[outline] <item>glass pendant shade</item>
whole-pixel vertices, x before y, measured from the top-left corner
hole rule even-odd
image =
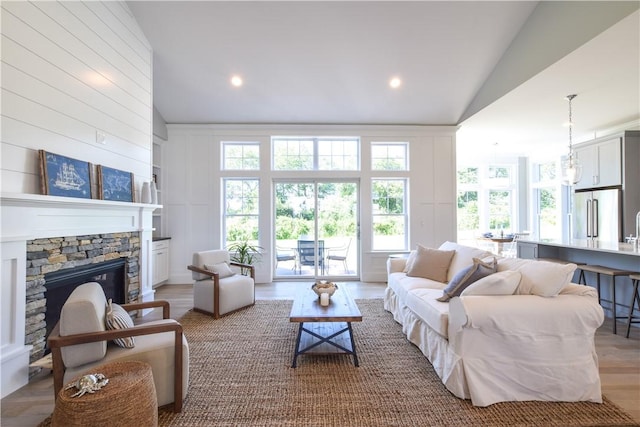
[[[568,157],[562,162],[562,180],[563,184],[568,185],[573,185],[579,182],[581,178],[582,174],[582,165],[580,161],[575,157],[574,153],[570,153]]]

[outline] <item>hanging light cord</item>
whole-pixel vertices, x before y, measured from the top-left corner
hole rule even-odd
[[[569,95],[565,98],[569,101],[569,158],[570,166],[573,166],[573,160],[572,139],[572,129],[573,125],[572,116],[572,100],[578,95],[574,94],[571,94],[573,95]]]

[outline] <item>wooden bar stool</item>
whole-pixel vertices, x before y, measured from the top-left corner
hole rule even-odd
[[[629,276],[638,273],[633,271],[623,270],[597,265],[584,264],[577,267],[581,270],[579,278],[579,283],[587,285],[586,281],[585,272],[591,272],[596,274],[596,287],[598,294],[599,303],[605,302],[611,304],[610,308],[612,312],[613,324],[613,333],[617,334],[617,327],[616,322],[618,318],[626,318],[626,316],[617,316],[616,306],[617,306],[615,289],[616,281],[616,277],[621,276]],[[601,275],[611,276],[611,283],[610,287],[612,300],[605,300],[601,298],[601,289],[600,285],[601,281]]]
[[[633,274],[628,277],[632,280],[633,286],[633,294],[628,317],[626,334],[626,338],[629,338],[631,323],[640,323],[640,317],[633,317],[634,307],[637,301],[638,307],[639,312],[640,310],[640,295],[638,292],[638,286],[640,282],[640,274]]]

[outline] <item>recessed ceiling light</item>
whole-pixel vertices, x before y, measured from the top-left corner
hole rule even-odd
[[[395,89],[401,86],[401,79],[398,77],[393,77],[389,82],[390,87]]]
[[[231,77],[231,84],[236,87],[238,87],[242,86],[243,82],[242,78],[240,77],[241,76],[235,75]]]

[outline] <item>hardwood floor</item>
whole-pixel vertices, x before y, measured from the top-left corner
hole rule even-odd
[[[604,325],[596,333],[596,348],[599,360],[603,394],[640,422],[640,328],[633,327],[630,339],[624,338],[621,331],[626,330],[626,325],[618,324],[620,335],[613,335],[611,322],[608,318]],[[21,427],[36,426],[53,411],[53,387],[51,374],[43,372],[31,380],[29,384],[1,400],[1,419],[0,424],[4,427]],[[156,289],[156,299],[165,299],[171,302],[171,317],[177,319],[192,308],[192,285],[166,285]],[[306,282],[276,282],[256,285],[256,299],[292,299],[297,287],[309,284]],[[382,298],[386,284],[380,283],[348,282],[347,286],[355,299]],[[144,321],[162,317],[157,310],[145,316]]]

